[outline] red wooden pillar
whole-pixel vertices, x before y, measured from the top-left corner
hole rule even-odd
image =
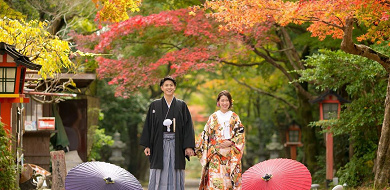
[[[12,132],[11,129],[11,113],[12,103],[7,102],[3,102],[0,104],[1,110],[0,109],[1,117],[1,122],[4,123],[4,126],[3,126],[7,133],[8,134],[10,134]]]
[[[333,151],[333,134],[329,132],[327,132],[326,135],[326,178],[328,181],[332,181],[333,179],[333,164],[334,160]],[[328,127],[328,130],[330,130],[330,127]]]
[[[333,139],[333,133],[331,132],[326,132],[325,136],[326,146],[326,184],[328,188],[330,184],[333,180],[334,175],[333,173],[334,159],[334,155],[333,146],[334,148]],[[324,109],[324,104],[328,104],[328,105],[332,104],[337,105],[337,106],[336,110],[332,110],[333,112],[336,111],[336,119],[340,117],[339,116],[341,109],[341,103],[338,99],[337,96],[330,94],[320,103],[320,120],[327,120],[331,118],[333,116],[327,115],[325,116]],[[329,125],[326,130],[330,131],[331,127]]]
[[[5,124],[4,125],[3,127],[9,135],[12,133],[12,122],[11,124],[12,118],[11,119],[12,114],[12,104],[15,103],[27,103],[29,102],[29,98],[25,98],[23,94],[0,94],[0,112],[1,122]]]
[[[296,160],[297,155],[296,150],[297,152],[297,146],[295,145],[291,146],[290,147],[290,151],[291,159]]]

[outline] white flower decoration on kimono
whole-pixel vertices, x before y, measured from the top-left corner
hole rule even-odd
[[[172,125],[172,120],[168,119],[166,119],[163,121],[163,125],[167,127],[167,132],[168,132],[172,131],[170,129],[171,123]]]

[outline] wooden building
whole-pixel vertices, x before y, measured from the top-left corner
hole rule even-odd
[[[50,151],[59,147],[50,147],[50,138],[62,132],[59,130],[65,130],[66,136],[69,142],[68,147],[62,147],[68,151],[76,150],[82,161],[87,161],[88,150],[91,146],[91,139],[88,139],[88,130],[90,126],[97,125],[98,113],[98,100],[91,95],[83,94],[77,94],[77,97],[68,98],[64,98],[65,100],[58,103],[42,103],[33,99],[26,105],[24,110],[26,129],[37,128],[38,128],[38,121],[43,118],[56,118],[56,127],[59,127],[61,121],[64,129],[46,130],[26,130],[23,136],[23,141],[24,159],[26,163],[30,163],[38,165],[49,171],[50,165]],[[96,75],[91,73],[86,73],[82,74],[60,74],[59,78],[64,81],[68,80],[70,77],[75,83],[78,89],[82,89],[89,88],[89,85],[96,79]],[[62,96],[65,94],[57,93],[39,93],[32,91],[26,91],[26,95],[31,96],[37,96],[41,95],[52,96]],[[26,75],[26,81],[34,81],[41,77],[35,73],[31,73]]]
[[[71,150],[76,150],[82,161],[87,161],[88,151],[92,144],[92,139],[88,137],[89,127],[97,125],[99,109],[98,99],[93,96],[94,92],[90,88],[96,78],[96,74],[92,73],[70,74],[58,74],[56,78],[59,85],[71,79],[74,84],[76,84],[77,94],[66,94],[60,90],[47,93],[47,86],[43,85],[42,88],[37,88],[32,81],[38,81],[42,82],[42,78],[37,72],[41,67],[41,65],[33,64],[28,58],[17,51],[13,46],[0,41],[0,98],[1,120],[5,125],[5,129],[15,140],[12,147],[16,152],[18,163],[29,163],[38,165],[47,170],[50,170],[50,151],[58,147],[51,147],[50,138],[61,133],[55,128],[52,130],[38,130],[38,121],[42,119],[55,118],[63,125],[62,131],[69,143],[67,147]],[[47,101],[37,101],[38,96],[51,98],[56,97],[65,97],[64,101],[48,103]],[[52,108],[57,108],[57,112]]]

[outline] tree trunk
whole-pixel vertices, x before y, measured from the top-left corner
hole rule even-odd
[[[379,141],[377,155],[376,163],[375,176],[374,187],[377,189],[382,189],[389,186],[390,172],[390,74],[389,77],[386,97],[385,104],[385,109],[384,118],[382,126],[381,136]]]
[[[146,156],[144,154],[143,150],[139,144],[138,129],[138,124],[130,121],[128,121],[125,123],[127,130],[127,134],[129,138],[129,143],[127,144],[126,159],[128,159],[127,166],[127,170],[134,175],[137,179],[144,180],[146,172],[148,171],[148,163],[147,165],[148,160]]]
[[[299,103],[298,113],[297,116],[299,117],[299,121],[298,121],[301,126],[302,132],[302,138],[304,153],[304,157],[303,162],[311,172],[313,172],[317,171],[317,161],[316,156],[320,155],[319,154],[318,149],[319,151],[319,145],[318,141],[316,137],[316,132],[315,128],[308,126],[309,123],[313,121],[312,106],[309,102],[309,98],[308,100],[304,95],[298,93]]]
[[[308,102],[313,96],[308,92],[306,83],[292,83],[296,88],[296,93],[297,91],[299,105],[297,114],[302,131],[302,139],[301,139],[304,144],[303,148],[304,150],[304,155],[303,162],[311,172],[317,171],[317,160],[316,158],[319,154],[319,144],[316,137],[316,132],[315,128],[308,126],[310,122],[314,121],[312,111],[313,113],[312,105]],[[288,66],[288,70],[294,69],[296,70],[301,69],[305,69],[303,62],[300,60],[302,59],[298,53],[288,32],[284,27],[280,27],[280,37],[283,42],[283,46],[286,50],[284,52],[288,59],[291,66]],[[299,76],[290,75],[294,78],[298,80]]]
[[[61,29],[65,24],[65,20],[61,17],[53,21],[52,22],[48,29],[47,29],[52,35],[56,35]]]
[[[382,189],[387,186],[389,186],[390,170],[390,76],[389,74],[389,78],[385,103],[385,107],[384,120],[382,124],[381,136],[379,141],[376,161],[375,170],[375,174],[374,185],[376,189]],[[346,20],[346,23],[344,29],[344,33],[341,45],[341,49],[346,52],[352,54],[361,56],[376,61],[383,66],[384,69],[389,73],[390,73],[390,57],[382,54],[374,50],[367,46],[359,44],[355,44],[352,39],[352,35],[353,27],[354,20],[351,18]]]

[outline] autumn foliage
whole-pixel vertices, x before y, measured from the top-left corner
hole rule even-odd
[[[63,69],[73,70],[75,66],[73,62],[70,60],[69,56],[71,52],[68,42],[51,35],[45,28],[48,24],[46,22],[32,21],[26,22],[4,18],[0,18],[0,41],[12,45],[14,45],[19,52],[29,57],[31,61],[42,66],[41,70],[38,72],[45,78],[59,72]]]
[[[215,64],[220,61],[219,56],[227,46],[228,43],[230,49],[241,45],[241,36],[234,32],[220,31],[217,22],[207,18],[203,12],[199,11],[195,14],[189,9],[181,9],[173,11],[167,11],[147,16],[134,16],[125,21],[110,25],[106,31],[98,35],[96,34],[85,36],[74,34],[74,38],[82,51],[104,54],[96,59],[99,65],[97,72],[100,78],[111,78],[110,84],[120,85],[117,89],[117,95],[127,97],[126,93],[135,90],[140,87],[148,86],[156,83],[156,82],[167,73],[174,77],[181,76],[195,70],[206,69],[212,69]],[[140,54],[136,55],[125,50],[131,48],[143,48],[148,50]],[[256,31],[251,32],[254,35],[261,30],[266,30],[267,26],[258,26]],[[265,41],[271,39],[262,35],[257,36]],[[234,53],[240,54],[240,49]],[[232,52],[231,57],[236,55]]]
[[[310,22],[310,26],[306,29],[311,32],[313,36],[323,39],[327,36],[340,39],[342,38],[346,20],[349,19],[355,19],[359,26],[367,28],[367,32],[358,37],[358,40],[368,40],[379,43],[389,39],[390,32],[389,27],[390,23],[389,19],[390,13],[390,3],[385,0],[302,0],[293,2],[278,0],[257,0],[259,1],[248,0],[236,1],[225,0],[221,1],[206,1],[206,8],[216,11],[210,15],[218,20],[226,23],[223,27],[227,29],[232,29],[240,31],[247,27],[251,27],[258,23],[262,23],[271,20],[278,24],[283,26],[292,23],[300,24]]]
[[[339,47],[345,52],[370,59],[382,65],[385,70],[390,74],[390,60],[389,56],[373,49],[366,44],[381,43],[389,40],[390,32],[390,2],[387,0],[306,0],[294,1],[270,0],[246,0],[238,1],[222,0],[220,1],[207,1],[205,8],[214,10],[210,15],[220,21],[225,23],[222,27],[229,30],[241,31],[246,28],[250,28],[259,23],[267,22],[271,20],[275,22],[276,26],[285,26],[289,24],[308,24],[308,29],[312,36],[317,37],[322,40],[329,36],[335,39],[343,39]],[[385,105],[384,121],[382,125],[380,141],[378,147],[375,170],[374,188],[381,189],[388,185],[390,170],[390,153],[389,149],[390,135],[390,83],[388,83]],[[362,34],[355,39],[353,33],[357,28]]]
[[[141,3],[141,0],[92,0],[95,4],[96,6],[99,10],[96,16],[96,19],[101,21],[118,22],[125,20],[129,18],[127,11],[135,12],[139,11],[139,7]]]

